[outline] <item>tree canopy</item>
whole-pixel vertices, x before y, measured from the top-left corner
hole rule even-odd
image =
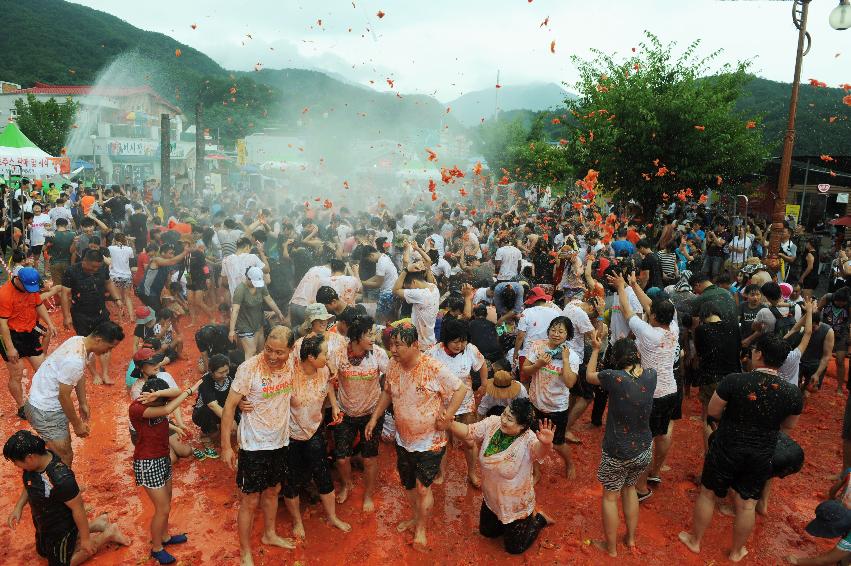
[[[647,39],[627,57],[621,58],[595,50],[591,61],[573,57],[580,76],[576,86],[580,98],[566,102],[574,120],[565,126],[565,141],[579,170],[597,169],[602,189],[621,200],[633,199],[652,211],[658,203],[675,198],[685,199],[709,189],[732,192],[740,191],[740,185],[761,169],[769,151],[761,135],[760,116],[743,115],[734,107],[750,77],[747,73],[748,63],[742,61],[735,66],[725,65],[712,72],[709,68],[719,51],[701,59],[695,56],[699,41],[692,42],[678,58],[673,55],[674,43],[665,45],[655,36],[645,31]]]
[[[52,98],[45,101],[39,101],[33,94],[28,94],[26,101],[19,99],[14,102],[17,115],[16,121],[23,134],[27,137],[41,149],[53,156],[59,156],[63,154],[64,143],[73,123],[79,105],[70,98],[61,103]]]

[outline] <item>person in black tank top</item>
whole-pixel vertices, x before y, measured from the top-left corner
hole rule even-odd
[[[806,298],[812,296],[814,290],[818,287],[820,262],[819,255],[819,240],[816,238],[812,238],[806,242],[806,248],[803,260],[803,270],[801,278],[802,295]]]

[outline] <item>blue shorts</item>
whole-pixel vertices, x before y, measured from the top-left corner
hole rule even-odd
[[[383,290],[379,293],[376,311],[377,316],[391,317],[395,314],[398,304],[397,298],[395,296],[392,291],[387,291]]]

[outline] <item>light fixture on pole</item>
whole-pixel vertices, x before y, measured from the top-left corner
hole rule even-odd
[[[851,28],[851,1],[847,0],[839,0],[839,5],[832,10],[829,16],[829,23],[835,30],[843,30]]]
[[[794,75],[791,94],[787,128],[784,137],[783,149],[777,183],[777,197],[772,217],[768,256],[765,264],[773,271],[778,272],[781,266],[779,254],[781,237],[784,226],[786,201],[790,178],[795,136],[795,122],[803,58],[810,50],[811,38],[806,28],[809,4],[811,0],[793,0],[793,22],[798,30],[798,41]],[[851,7],[848,0],[840,0],[839,5],[830,13],[829,22],[834,29],[846,29],[851,26]]]

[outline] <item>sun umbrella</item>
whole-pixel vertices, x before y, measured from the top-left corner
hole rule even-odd
[[[840,226],[851,226],[851,215],[846,215],[839,218],[834,219],[829,222],[831,225]]]

